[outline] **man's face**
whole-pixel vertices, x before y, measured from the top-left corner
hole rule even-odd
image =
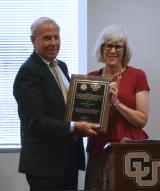
[[[50,61],[57,57],[60,47],[61,42],[60,39],[60,30],[57,25],[55,25],[51,23],[42,23],[38,28],[36,32],[37,33],[36,36],[32,37],[32,43],[35,49],[39,55],[40,56],[45,59],[45,60]]]

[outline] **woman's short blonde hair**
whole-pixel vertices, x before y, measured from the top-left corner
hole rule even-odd
[[[127,37],[127,33],[126,29],[125,29],[120,25],[111,25],[104,28],[104,29],[99,36],[97,41],[96,44],[94,51],[94,55],[97,61],[102,62],[104,62],[103,53],[103,47],[104,43],[113,43],[120,42],[124,43],[124,54],[122,60],[122,67],[127,66],[131,58],[131,49],[130,49]]]

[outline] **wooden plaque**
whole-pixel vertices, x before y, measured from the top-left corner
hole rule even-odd
[[[70,84],[69,91],[67,98],[66,112],[65,116],[65,120],[66,122],[75,121],[83,121],[100,124],[100,128],[96,131],[103,132],[107,132],[108,121],[109,115],[110,104],[109,100],[108,87],[109,81],[102,77],[98,77],[85,75],[75,75],[75,74],[71,76],[71,80]]]

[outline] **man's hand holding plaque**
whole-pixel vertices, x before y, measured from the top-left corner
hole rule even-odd
[[[75,121],[75,132],[77,127],[78,132],[82,132],[80,134],[92,135],[96,135],[96,132],[102,132],[106,133],[107,131],[108,122],[110,105],[109,98],[109,91],[108,89],[109,81],[102,77],[89,76],[85,75],[72,75],[69,90],[67,101],[65,119],[66,123],[67,122]],[[86,126],[85,128],[83,127]]]
[[[75,122],[74,125],[74,133],[79,136],[85,136],[83,137],[87,136],[89,137],[92,136],[97,135],[97,132],[96,132],[99,127],[100,129],[100,125],[99,124],[95,124],[82,121],[83,122]]]

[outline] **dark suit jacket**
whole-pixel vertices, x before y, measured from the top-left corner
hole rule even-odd
[[[76,142],[72,139],[71,134],[69,129],[71,124],[67,123],[64,123],[65,105],[64,99],[60,89],[59,88],[54,77],[47,66],[39,56],[34,52],[29,58],[20,68],[16,77],[13,88],[13,93],[17,102],[18,106],[18,112],[21,124],[21,144],[22,146],[20,155],[19,172],[37,176],[59,177],[64,173],[67,166],[71,166],[76,169],[80,169],[84,170],[84,150],[83,146],[82,139],[77,140]],[[68,70],[66,64],[62,61],[57,62],[69,81]]]

